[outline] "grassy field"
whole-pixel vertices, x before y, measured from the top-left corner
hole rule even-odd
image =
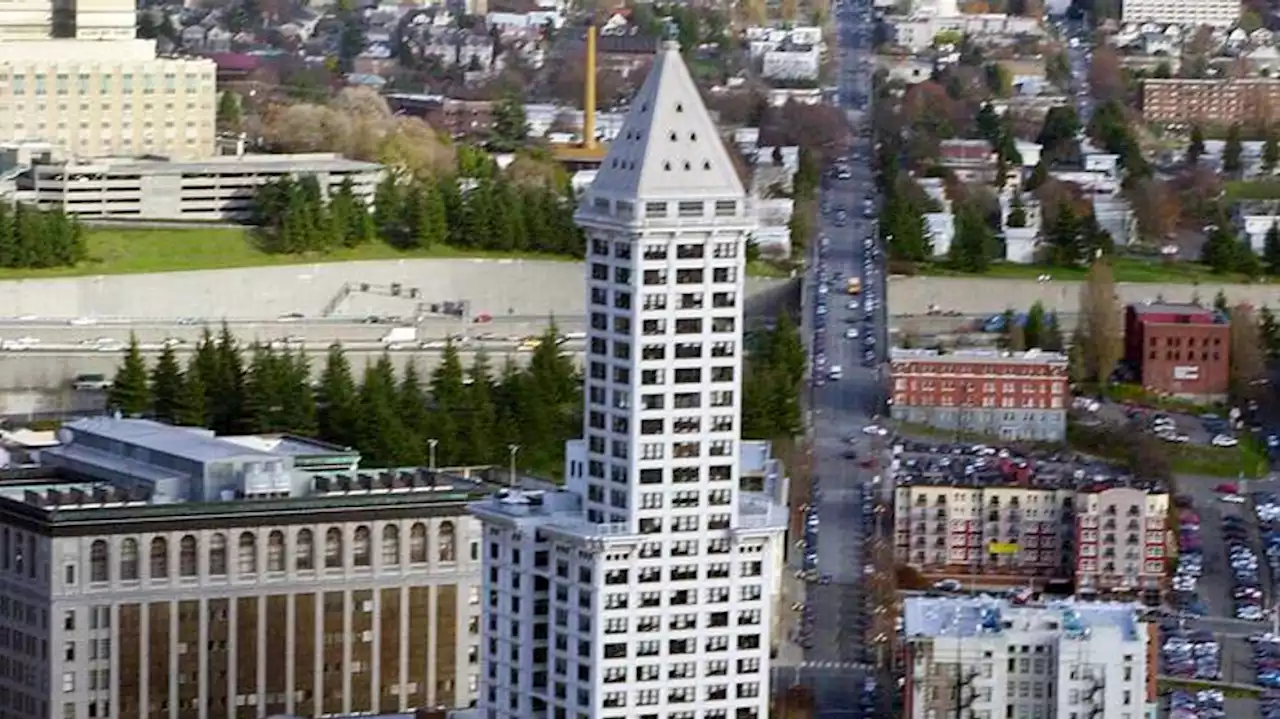
[[[402,251],[381,243],[374,243],[357,248],[312,255],[273,255],[257,248],[247,229],[200,227],[177,229],[89,229],[86,233],[89,259],[73,267],[42,269],[0,269],[0,279],[15,279],[183,271],[310,263],[417,258],[502,257],[511,258],[510,254],[463,252],[446,246],[416,251]],[[531,254],[517,255],[522,258],[567,261],[565,257]]]
[[[1248,281],[1243,275],[1225,274],[1216,274],[1202,264],[1190,262],[1167,263],[1156,260],[1127,257],[1116,257],[1111,260],[1116,282],[1185,284],[1206,283],[1231,283]],[[918,265],[918,274],[931,276],[982,277],[998,279],[1034,280],[1045,273],[1060,281],[1084,280],[1087,273],[1086,268],[1066,268],[1006,263],[999,263],[991,266],[987,273],[976,275],[957,272],[941,264]]]
[[[264,252],[253,242],[250,230],[242,228],[194,227],[175,229],[137,229],[93,228],[86,231],[89,259],[73,267],[41,269],[0,269],[0,279],[22,279],[222,269],[297,264],[399,259],[491,258],[574,261],[563,256],[534,253],[498,253],[460,250],[449,247],[404,251],[379,242],[352,249],[343,249],[328,253],[297,255],[278,255]],[[749,263],[747,270],[750,276],[781,278],[789,277],[789,268],[760,260]]]
[[[1280,181],[1274,180],[1238,180],[1226,182],[1223,189],[1224,194],[1228,200],[1234,201],[1249,200],[1259,200],[1280,199]]]

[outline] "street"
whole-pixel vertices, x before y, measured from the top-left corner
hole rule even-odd
[[[865,238],[874,235],[874,207],[865,203],[875,190],[872,139],[858,136],[837,173],[825,168],[819,241],[811,247],[806,268],[803,329],[811,344],[810,430],[815,494],[812,502],[818,521],[812,537],[817,547],[807,550],[822,581],[809,583],[806,598],[809,631],[804,663],[793,677],[813,688],[817,716],[862,716],[867,705],[861,704],[865,663],[869,657],[863,646],[866,617],[863,595],[866,586],[863,508],[872,473],[844,456],[852,449],[862,455],[875,451],[866,440],[853,447],[844,440],[850,436],[864,437],[860,430],[873,419],[882,400],[878,358],[882,357],[886,340],[883,257],[877,256],[867,273]],[[853,120],[867,117],[872,90],[869,70],[872,24],[870,2],[847,0],[838,7],[840,102]],[[861,292],[855,296],[847,292],[849,278],[861,278]],[[866,361],[863,349],[874,346],[873,361]],[[847,338],[849,327],[858,330],[857,338]]]

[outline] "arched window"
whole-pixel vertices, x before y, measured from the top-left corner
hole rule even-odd
[[[108,546],[106,540],[95,540],[91,546],[91,581],[96,582],[104,582],[108,580],[109,573],[108,562]]]
[[[209,574],[213,576],[225,576],[227,572],[227,545],[226,536],[221,533],[217,533],[211,536],[209,554]]]
[[[180,575],[183,577],[193,577],[197,575],[198,571],[198,540],[192,535],[186,535],[180,541]]]
[[[425,563],[427,560],[427,530],[425,524],[420,522],[415,524],[411,527],[410,540],[410,563]]]
[[[168,551],[167,542],[164,538],[156,537],[151,541],[150,548],[150,573],[149,575],[151,579],[167,579],[169,574],[168,565]]]
[[[285,570],[285,544],[283,531],[275,530],[269,534],[268,545],[268,571],[273,572],[280,572]]]
[[[313,533],[308,529],[303,529],[298,531],[295,549],[295,565],[297,570],[314,570],[314,544]]]
[[[441,523],[439,530],[439,537],[438,558],[440,562],[456,562],[455,530],[452,522],[446,521]]]
[[[257,573],[257,566],[256,539],[252,532],[241,532],[238,542],[238,564],[237,573],[240,575],[252,575]]]
[[[138,555],[138,548],[137,541],[132,538],[125,538],[121,544],[120,567],[120,580],[133,581],[138,580],[139,576]]]
[[[325,538],[324,557],[326,568],[339,568],[343,566],[343,546],[341,531],[335,527],[327,530]]]
[[[398,527],[394,525],[388,525],[383,528],[381,547],[382,564],[386,566],[395,566],[400,564],[400,541]]]
[[[360,526],[355,529],[353,540],[353,566],[362,567],[367,567],[371,565],[371,544],[370,531],[367,526]]]

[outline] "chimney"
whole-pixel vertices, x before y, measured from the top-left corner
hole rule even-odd
[[[588,149],[595,149],[597,145],[595,124],[596,100],[596,55],[597,29],[593,20],[587,27],[586,46],[586,66],[583,113],[583,148]]]

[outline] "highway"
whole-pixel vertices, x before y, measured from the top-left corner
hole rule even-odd
[[[310,347],[327,347],[336,342],[354,347],[380,344],[393,327],[416,327],[418,342],[442,341],[451,336],[486,342],[515,342],[540,335],[547,327],[548,317],[497,317],[488,323],[466,323],[456,318],[430,318],[401,324],[364,322],[359,320],[284,320],[227,322],[227,326],[242,343],[282,342]],[[20,347],[25,351],[72,353],[102,349],[116,351],[134,335],[145,348],[158,349],[165,342],[179,347],[196,343],[207,328],[216,334],[222,323],[207,325],[176,321],[112,322],[79,323],[35,320],[25,321],[0,321],[0,353]],[[556,317],[555,321],[562,336],[585,332],[585,317]]]
[[[811,613],[812,634],[803,665],[797,669],[797,679],[813,688],[817,717],[861,716],[862,681],[868,654],[862,640],[866,625],[865,597],[863,500],[870,488],[870,473],[843,456],[849,451],[848,436],[862,437],[861,431],[882,402],[878,361],[863,364],[863,339],[845,339],[849,327],[876,337],[876,352],[883,350],[887,336],[883,304],[885,293],[882,261],[873,261],[874,273],[864,276],[864,238],[875,233],[873,222],[863,217],[864,200],[874,187],[871,140],[858,137],[848,161],[851,178],[826,178],[821,200],[825,209],[820,232],[827,239],[814,244],[806,268],[803,328],[811,344],[810,433],[814,482],[818,493],[813,500],[819,522],[816,534],[816,568],[825,581],[808,585],[805,605]],[[871,59],[870,1],[846,0],[837,10],[840,63],[840,99],[851,120],[856,122],[868,116],[866,103],[872,94],[870,74],[862,64]],[[850,309],[844,283],[851,277],[864,277],[859,309]],[[837,364],[844,375],[838,382],[824,379]],[[864,319],[864,307],[868,297],[881,301]],[[858,446],[858,453],[875,451],[870,446]],[[843,209],[848,221],[837,218]]]

